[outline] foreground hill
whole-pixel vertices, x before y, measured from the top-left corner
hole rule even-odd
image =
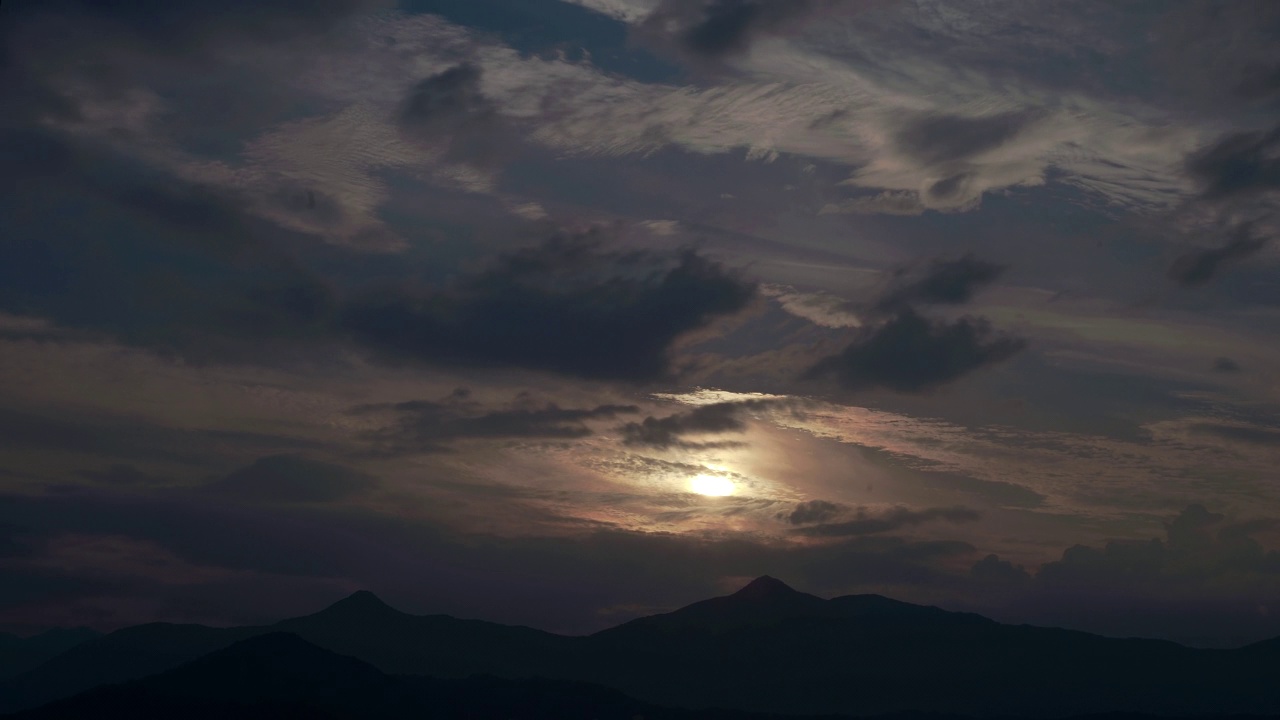
[[[90,717],[128,717],[132,720],[220,720],[229,717],[245,720],[286,718],[306,720],[636,720],[782,720],[782,716],[722,710],[697,710],[664,708],[630,698],[620,692],[588,684],[545,680],[506,680],[489,677],[450,680],[388,675],[357,659],[327,651],[289,633],[268,633],[241,642],[175,669],[145,679],[91,690],[72,698],[12,716],[12,720],[73,720]],[[958,716],[908,714],[893,716],[893,720],[961,720]],[[1114,715],[1106,720],[1124,720],[1143,716]]]
[[[1005,625],[977,616],[898,602],[878,596],[849,596],[827,600],[795,591],[772,578],[760,578],[733,595],[700,602],[671,613],[642,618],[587,637],[566,637],[524,628],[438,616],[413,616],[394,610],[369,593],[358,593],[316,614],[262,627],[219,629],[196,626],[148,625],[122,630],[77,647],[8,683],[0,694],[0,711],[30,708],[92,688],[160,673],[255,636],[287,631],[325,650],[359,659],[385,674],[462,678],[478,675],[509,679],[541,678],[589,683],[618,690],[641,701],[676,708],[718,707],[754,712],[863,715],[921,711],[979,715],[1054,717],[1109,712],[1132,712],[1171,715],[1226,713],[1280,713],[1280,642],[1271,641],[1236,650],[1198,650],[1163,641],[1106,638],[1073,631]]]

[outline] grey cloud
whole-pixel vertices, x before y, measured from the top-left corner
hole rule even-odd
[[[290,257],[282,247],[294,237],[251,216],[246,198],[182,180],[165,171],[116,152],[44,130],[18,130],[0,135],[0,175],[13,184],[0,207],[15,220],[0,251],[0,308],[45,317],[62,326],[106,332],[126,342],[201,359],[262,354],[268,343],[321,338],[334,302],[331,289]],[[76,223],[63,210],[76,206]]]
[[[627,445],[663,448],[685,446],[705,446],[705,443],[690,443],[683,438],[690,436],[741,433],[747,428],[742,416],[748,412],[761,410],[773,405],[768,401],[748,401],[718,403],[701,406],[689,411],[660,418],[649,416],[642,421],[629,423],[621,428],[624,441]]]
[[[1164,539],[1111,541],[1100,547],[1079,545],[1066,549],[1059,560],[1044,564],[1033,577],[1024,577],[1025,572],[991,555],[974,566],[973,577],[986,592],[1007,593],[1008,611],[1015,618],[1031,618],[1101,633],[1163,637],[1192,643],[1237,644],[1280,633],[1280,624],[1266,613],[1280,595],[1280,552],[1266,550],[1251,534],[1277,526],[1274,518],[1234,523],[1200,505],[1191,505],[1166,524]]]
[[[1190,155],[1186,163],[1186,168],[1191,177],[1201,184],[1204,199],[1216,200],[1280,189],[1280,125],[1265,131],[1233,133]]]
[[[318,443],[293,437],[258,432],[179,428],[144,420],[127,415],[84,413],[68,417],[0,408],[0,448],[38,449],[47,452],[77,453],[129,460],[148,459],[207,466],[211,463],[226,462],[227,446],[233,446],[243,452],[264,453],[315,449]]]
[[[969,253],[955,260],[934,260],[923,273],[913,277],[905,271],[899,274],[899,281],[877,302],[877,310],[889,311],[918,303],[956,305],[964,304],[970,301],[979,289],[992,283],[1003,274],[1005,266],[981,260]]]
[[[1280,93],[1280,64],[1270,65],[1256,64],[1245,68],[1241,78],[1235,87],[1236,93],[1247,100],[1256,100],[1270,98]]]
[[[810,500],[797,503],[792,512],[780,514],[780,519],[784,519],[792,525],[803,525],[828,521],[846,512],[848,507],[822,500]]]
[[[84,470],[80,472],[81,476],[98,483],[122,486],[142,486],[159,484],[164,482],[164,478],[147,473],[132,465],[119,463],[100,470]]]
[[[812,537],[842,537],[868,535],[899,531],[905,528],[939,520],[954,523],[974,522],[981,519],[981,515],[976,511],[964,507],[946,508],[929,508],[922,510],[914,510],[903,507],[896,507],[884,512],[874,513],[865,508],[858,508],[850,520],[831,523],[825,523],[797,529],[794,533]]]
[[[919,162],[930,165],[940,165],[956,162],[999,147],[1015,137],[1038,117],[1032,112],[1010,112],[983,117],[968,117],[940,114],[926,115],[909,122],[895,134],[895,142],[900,151]],[[947,183],[954,185],[962,181],[961,174],[935,184],[935,191],[940,195],[949,195]]]
[[[444,449],[440,444],[451,440],[517,438],[569,439],[585,437],[593,433],[587,421],[612,419],[618,416],[640,412],[636,406],[607,404],[589,408],[562,408],[557,403],[517,402],[510,407],[499,409],[485,408],[469,400],[469,392],[455,391],[454,395],[438,400],[409,401],[390,405],[359,407],[355,412],[391,411],[397,416],[391,428],[372,433],[371,437],[386,450],[416,452]]]
[[[885,191],[874,195],[862,196],[826,205],[821,209],[820,214],[878,214],[904,216],[917,216],[923,214],[927,208],[921,203],[918,193],[914,191]]]
[[[1023,567],[1001,559],[996,554],[989,554],[981,560],[973,565],[970,571],[971,576],[980,583],[997,585],[1026,583],[1031,581],[1032,577]]]
[[[446,144],[448,157],[453,160],[492,165],[509,159],[514,149],[512,142],[513,129],[503,123],[496,104],[483,94],[481,86],[482,70],[477,64],[463,63],[421,80],[413,86],[401,104],[397,120],[400,128],[408,137],[430,143]]]
[[[930,320],[908,308],[877,327],[866,329],[839,354],[822,359],[804,375],[809,379],[833,377],[848,390],[881,387],[899,392],[914,393],[933,390],[980,368],[1006,360],[1025,348],[1025,340],[994,331],[984,318],[963,317],[954,321]]]
[[[64,18],[77,15],[101,21],[116,32],[125,31],[135,41],[153,50],[176,55],[189,54],[214,41],[241,38],[276,40],[299,35],[322,32],[355,14],[387,9],[393,4],[385,0],[320,0],[303,7],[290,0],[266,0],[251,3],[240,0],[214,5],[196,0],[176,0],[159,4],[138,0],[104,3],[87,0],[54,0],[50,2],[35,0],[14,0],[6,3],[6,13],[23,14],[41,13]]]
[[[678,337],[719,317],[742,310],[754,295],[755,286],[692,249],[673,255],[641,251],[625,252],[606,249],[599,235],[556,238],[502,258],[488,269],[466,279],[447,290],[423,289],[375,293],[348,306],[341,321],[352,337],[390,358],[475,367],[522,367],[593,379],[652,381],[671,374],[668,351]]]
[[[1204,285],[1214,278],[1221,270],[1223,265],[1249,257],[1257,253],[1267,245],[1269,238],[1255,233],[1256,224],[1251,222],[1237,226],[1230,241],[1218,248],[1194,250],[1178,257],[1171,265],[1168,272],[1170,278],[1181,285],[1188,286]]]
[[[276,455],[260,458],[248,466],[205,484],[202,489],[213,494],[254,502],[291,503],[325,503],[346,499],[372,489],[376,484],[376,478],[343,466],[294,455]]]
[[[1235,441],[1256,444],[1280,446],[1280,429],[1240,425],[1209,423],[1197,423],[1188,428],[1192,434],[1210,436]]]
[[[442,131],[452,132],[460,129],[461,124],[482,121],[496,111],[494,104],[482,94],[480,86],[482,71],[479,66],[464,63],[427,78],[415,84],[402,104],[399,118],[402,126],[413,130]]]
[[[817,11],[833,3],[824,0],[664,0],[661,4],[645,18],[640,28],[642,34],[650,38],[674,44],[677,49],[698,59],[714,60],[745,53],[756,39],[785,32]]]
[[[1212,370],[1221,373],[1240,373],[1242,369],[1238,362],[1228,357],[1217,357],[1212,364]]]
[[[83,91],[104,99],[120,97],[145,75],[150,81],[162,75],[169,81],[181,78],[167,89],[200,103],[208,98],[227,99],[217,70],[219,55],[226,47],[321,36],[357,15],[388,9],[394,4],[391,0],[321,0],[304,6],[290,0],[212,4],[201,0],[177,0],[161,3],[127,0],[107,3],[90,0],[8,0],[0,19],[0,88],[8,101],[0,112],[0,125],[24,125],[49,117],[65,121],[83,120]],[[227,102],[207,103],[224,133],[231,113]],[[251,113],[276,102],[272,92],[259,93]],[[209,121],[175,107],[170,110],[197,124]],[[76,87],[81,95],[73,95],[67,88]],[[187,94],[197,85],[200,93]],[[243,94],[243,84],[234,91]]]

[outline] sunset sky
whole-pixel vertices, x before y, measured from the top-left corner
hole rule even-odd
[[[821,596],[869,592],[1014,621],[1227,646],[1280,634],[1280,242],[1280,4],[1272,0],[1057,2],[1011,0],[188,0],[4,0],[0,27],[0,632],[86,624],[102,630],[153,620],[241,625],[310,612],[362,588],[400,608],[583,633],[729,591],[764,573]]]

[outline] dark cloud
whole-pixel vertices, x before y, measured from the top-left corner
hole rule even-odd
[[[1032,577],[1023,567],[1001,559],[996,554],[990,554],[972,566],[970,573],[975,580],[985,585],[1015,585],[1030,582]]]
[[[1212,368],[1213,372],[1225,373],[1229,374],[1242,372],[1242,369],[1238,362],[1228,357],[1218,357],[1213,361]]]
[[[676,447],[706,447],[709,443],[689,442],[684,439],[688,436],[711,435],[743,432],[747,428],[743,416],[751,412],[761,411],[777,404],[770,401],[747,401],[718,403],[701,406],[689,411],[675,414],[660,418],[649,416],[642,421],[629,423],[620,428],[626,445],[663,448]],[[710,443],[722,447],[724,443]]]
[[[1007,360],[1025,347],[1025,340],[994,331],[984,318],[963,317],[953,321],[928,319],[908,308],[877,327],[865,329],[842,353],[822,359],[805,374],[809,378],[834,377],[840,384],[849,389],[881,387],[899,392],[913,393],[933,390],[982,367]]]
[[[1236,93],[1244,99],[1251,100],[1266,99],[1280,94],[1280,64],[1266,66],[1268,65],[1256,64],[1246,68],[1235,88]]]
[[[1280,429],[1240,425],[1233,425],[1213,423],[1197,423],[1188,428],[1191,433],[1199,435],[1256,444],[1280,446]]]
[[[0,132],[0,175],[11,189],[0,197],[0,212],[13,219],[0,250],[0,309],[47,318],[62,326],[106,332],[123,341],[197,359],[255,356],[261,361],[270,345],[323,336],[334,301],[330,287],[292,259],[285,248],[295,237],[253,216],[247,198],[174,177],[171,173],[103,147],[40,129]]]
[[[132,465],[126,464],[114,464],[102,470],[82,470],[79,475],[92,481],[109,485],[128,486],[142,486],[159,484],[164,482],[163,478],[147,473]]]
[[[1237,226],[1230,241],[1225,245],[1218,248],[1194,250],[1178,257],[1169,268],[1168,274],[1171,279],[1184,286],[1196,286],[1206,284],[1219,273],[1223,265],[1252,256],[1266,246],[1269,240],[1266,236],[1255,234],[1256,223],[1250,222]]]
[[[900,151],[922,163],[930,165],[952,163],[997,148],[1012,139],[1038,117],[1034,113],[1012,112],[984,117],[969,117],[936,114],[919,117],[907,123],[896,134],[894,140]],[[958,185],[964,178],[958,175],[947,180],[940,181],[932,190],[940,196],[953,194],[945,184]]]
[[[1186,161],[1186,168],[1191,177],[1201,184],[1203,198],[1207,200],[1218,200],[1280,189],[1280,124],[1270,130],[1228,134],[1212,144],[1191,154]]]
[[[1234,523],[1200,505],[1191,505],[1168,523],[1164,539],[1112,541],[1101,547],[1078,545],[1065,550],[1059,560],[1044,564],[1034,577],[992,555],[975,565],[973,575],[986,589],[1008,591],[1015,618],[1031,618],[1110,635],[1163,637],[1194,643],[1233,644],[1257,639],[1280,631],[1276,618],[1270,616],[1280,595],[1280,552],[1267,550],[1251,535],[1277,526],[1273,518]]]
[[[896,507],[884,512],[872,512],[865,508],[859,508],[852,513],[852,519],[831,523],[824,523],[797,529],[793,532],[798,534],[813,537],[842,537],[868,535],[900,531],[905,528],[939,520],[955,523],[973,522],[981,519],[981,515],[976,511],[964,507],[948,508],[929,508],[922,510],[913,510],[903,507]]]
[[[482,68],[470,63],[463,63],[420,81],[413,86],[401,104],[397,120],[400,128],[408,137],[428,143],[444,143],[447,148],[447,156],[454,160],[493,165],[509,159],[515,147],[512,143],[514,129],[503,123],[495,103],[483,94],[481,86]]]
[[[482,94],[480,82],[483,73],[479,66],[464,63],[427,78],[415,84],[401,105],[399,120],[402,126],[410,129],[434,132],[455,132],[465,123],[482,122],[497,111],[494,104]]]
[[[216,5],[196,0],[175,0],[163,3],[154,3],[147,0],[118,0],[111,2],[97,2],[93,0],[10,0],[5,3],[6,14],[49,14],[64,22],[79,17],[100,21],[104,29],[127,36],[134,42],[155,51],[176,55],[184,55],[199,51],[212,42],[238,39],[279,40],[300,35],[323,32],[353,15],[390,8],[394,4],[386,0],[321,0],[301,6],[291,0],[264,0],[260,2],[237,0]]]
[[[567,439],[582,438],[593,433],[587,421],[613,419],[619,416],[640,412],[637,406],[605,404],[590,408],[563,408],[552,402],[541,403],[527,399],[519,400],[507,408],[491,409],[469,400],[469,393],[460,389],[448,397],[437,400],[410,401],[389,405],[363,406],[355,410],[359,413],[390,411],[396,416],[391,428],[374,432],[370,435],[384,450],[414,452],[444,449],[441,444],[452,440],[518,438]]]
[[[176,427],[143,420],[128,414],[82,412],[73,414],[57,413],[38,413],[0,407],[0,449],[38,450],[42,453],[75,453],[134,461],[146,459],[208,467],[212,463],[227,463],[228,447],[240,452],[259,454],[317,449],[318,443],[293,437],[248,431],[234,431]]]
[[[290,0],[267,0],[259,4],[240,0],[218,4],[192,0],[155,3],[144,0],[119,0],[108,2],[89,0],[7,0],[0,16],[0,92],[7,101],[0,110],[0,126],[38,123],[47,118],[74,122],[86,119],[83,110],[85,100],[119,100],[143,82],[163,82],[166,100],[182,99],[204,111],[193,113],[181,103],[170,102],[165,110],[191,124],[225,135],[237,115],[260,116],[264,109],[281,110],[280,87],[260,81],[277,69],[257,67],[250,78],[244,72],[228,83],[226,49],[314,38],[330,32],[355,16],[390,8],[392,0],[322,0],[304,6]],[[185,134],[194,128],[180,128],[176,134]]]
[[[924,271],[913,276],[905,271],[899,273],[897,282],[877,303],[877,310],[891,311],[918,303],[956,305],[968,303],[978,290],[992,283],[1003,274],[1005,266],[981,260],[969,253],[955,260],[934,260]]]
[[[784,519],[789,523],[795,525],[802,525],[825,522],[841,515],[849,510],[846,506],[822,500],[811,500],[797,503],[792,512],[779,514],[779,518]]]
[[[784,33],[822,9],[837,4],[829,0],[664,0],[661,4],[645,18],[640,27],[641,34],[648,39],[673,46],[678,51],[699,60],[715,60],[745,53],[757,39]]]
[[[692,249],[671,256],[645,251],[627,252],[606,249],[599,235],[556,238],[505,257],[487,269],[444,290],[424,289],[377,293],[348,306],[341,321],[352,337],[388,357],[470,367],[520,367],[594,379],[649,381],[669,376],[671,370],[668,352],[677,338],[721,316],[743,309],[754,295],[755,286]]]
[[[275,455],[260,458],[250,465],[203,485],[204,490],[217,495],[253,502],[288,503],[322,503],[338,501],[366,492],[376,486],[376,478],[343,466],[292,455]]]

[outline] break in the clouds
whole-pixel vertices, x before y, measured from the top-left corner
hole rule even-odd
[[[1177,4],[707,0],[378,1],[146,4],[16,0],[0,19],[0,630],[150,621],[252,622],[311,610],[315,598],[372,588],[407,608],[585,631],[716,593],[763,573],[821,593],[871,592],[1018,619],[1221,644],[1275,634],[1277,388],[1275,4],[1245,0]]]

